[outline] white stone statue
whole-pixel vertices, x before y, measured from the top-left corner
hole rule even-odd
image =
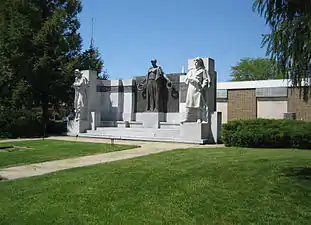
[[[208,121],[204,121],[206,112],[208,87],[210,87],[211,82],[211,78],[207,70],[204,65],[202,58],[194,59],[195,64],[195,68],[191,68],[188,72],[186,76],[185,82],[188,86],[187,94],[186,99],[186,117],[183,122],[195,122],[201,123],[201,122],[205,123]]]
[[[76,121],[80,120],[81,119],[86,119],[87,99],[87,92],[89,85],[87,78],[83,77],[81,72],[77,69],[75,71],[75,75],[76,77],[73,86],[75,90],[75,97],[74,101],[75,117]]]

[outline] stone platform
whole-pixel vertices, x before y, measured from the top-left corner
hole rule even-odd
[[[185,138],[183,135],[183,128],[175,126],[162,128],[157,129],[157,128],[130,127],[97,127],[96,130],[87,130],[86,133],[80,133],[78,137],[88,137],[109,139],[126,140],[140,140],[144,141],[167,142],[185,143],[198,144],[216,144],[212,141],[205,137],[201,138]],[[67,135],[72,136],[77,136],[73,133],[67,133]]]

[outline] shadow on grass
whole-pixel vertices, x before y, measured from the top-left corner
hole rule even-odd
[[[288,168],[283,171],[285,176],[291,177],[295,177],[299,179],[306,180],[307,180],[311,181],[311,168],[309,167],[296,167],[292,168]]]

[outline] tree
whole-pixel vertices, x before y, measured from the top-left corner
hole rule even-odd
[[[279,70],[286,78],[290,79],[295,87],[302,87],[302,82],[307,81],[310,76],[311,48],[311,0],[255,0],[253,7],[253,10],[258,12],[260,16],[263,16],[271,29],[271,33],[263,36],[262,46],[267,46],[267,55],[270,55],[272,59],[276,60],[280,65]]]
[[[251,58],[247,57],[241,59],[235,67],[234,65],[231,69],[231,73],[232,81],[243,81],[260,80],[277,79],[281,79],[282,77],[278,71],[276,67],[277,67],[274,61],[266,58]]]
[[[48,109],[48,104],[57,105],[61,103],[70,101],[72,90],[69,88],[74,80],[73,70],[78,56],[81,49],[81,38],[78,32],[80,25],[77,16],[82,9],[80,0],[13,0],[1,0],[0,5],[1,10],[0,17],[0,52],[0,86],[2,102],[16,108],[25,107],[31,107],[35,104],[41,106],[44,122],[49,118]]]
[[[81,70],[86,70],[91,69],[97,71],[98,77],[100,79],[108,79],[108,75],[106,71],[103,71],[103,68],[104,62],[101,57],[99,52],[98,48],[95,48],[91,45],[89,49],[85,50],[78,58],[77,67],[78,68]]]

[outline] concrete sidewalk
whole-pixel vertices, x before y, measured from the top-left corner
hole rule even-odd
[[[1,176],[10,180],[41,175],[54,172],[73,168],[93,165],[103,163],[149,155],[172,150],[174,149],[189,148],[210,148],[223,147],[223,145],[196,145],[192,144],[170,143],[148,142],[115,140],[114,143],[117,144],[122,144],[137,145],[142,147],[121,151],[119,151],[80,157],[39,163],[31,164],[26,165],[0,169],[0,176]],[[112,141],[108,139],[85,138],[65,137],[50,137],[45,139],[55,140],[76,141],[82,142],[105,143],[109,143]],[[39,140],[37,139],[17,139],[13,141],[35,140]],[[13,140],[3,140],[0,142],[10,142]]]

